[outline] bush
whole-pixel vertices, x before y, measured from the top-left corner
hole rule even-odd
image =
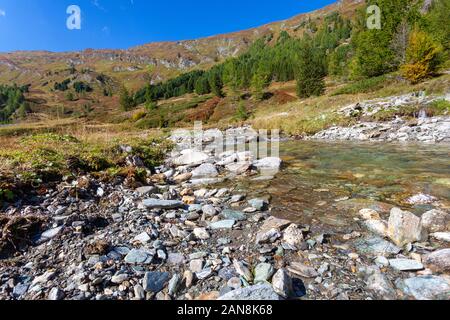
[[[339,89],[332,93],[332,96],[347,94],[351,94],[364,93],[375,91],[382,88],[386,80],[386,76],[378,76],[380,77],[375,77],[358,81],[347,85]]]
[[[401,71],[404,77],[413,83],[417,83],[431,76],[436,70],[439,63],[439,54],[441,51],[441,47],[433,41],[433,39],[426,33],[416,29],[411,33],[406,54],[407,63],[401,67]]]
[[[146,116],[146,112],[144,111],[139,111],[135,113],[134,113],[132,117],[132,121],[135,122],[139,121],[139,120],[144,118]]]

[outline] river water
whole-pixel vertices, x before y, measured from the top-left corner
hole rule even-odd
[[[450,146],[442,144],[404,144],[336,142],[288,141],[280,144],[280,155],[284,162],[282,170],[272,181],[256,181],[248,178],[237,181],[236,191],[246,192],[253,197],[271,197],[272,213],[276,216],[289,219],[300,224],[307,224],[313,226],[351,229],[358,211],[363,208],[373,208],[388,216],[390,208],[397,206],[411,211],[419,215],[435,207],[437,203],[409,203],[408,198],[418,194],[423,194],[435,197],[439,207],[450,208]]]

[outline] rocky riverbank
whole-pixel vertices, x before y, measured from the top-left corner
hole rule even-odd
[[[0,262],[0,299],[150,300],[183,299],[190,300],[231,299],[450,299],[450,214],[442,208],[429,211],[420,218],[411,213],[395,208],[388,212],[363,209],[356,218],[360,227],[349,233],[314,234],[309,225],[298,225],[271,215],[270,197],[247,198],[247,194],[234,192],[232,187],[226,188],[214,187],[219,181],[237,179],[272,179],[281,165],[281,159],[275,157],[257,160],[248,152],[226,152],[217,156],[212,149],[205,151],[186,149],[186,137],[172,136],[178,148],[154,174],[148,170],[147,186],[132,189],[123,180],[105,183],[86,175],[51,187],[27,198],[28,204],[11,206],[1,217],[2,243],[3,258]],[[423,195],[410,200],[434,202]],[[143,166],[137,158],[130,165]]]
[[[348,127],[341,127],[335,126],[320,132],[308,138],[319,140],[376,141],[389,142],[403,142],[450,143],[450,117],[447,109],[446,115],[434,116],[427,113],[434,113],[432,105],[440,101],[449,101],[449,96],[432,97],[428,97],[422,92],[404,95],[385,98],[362,102],[344,107],[338,111],[338,115],[350,119],[356,119],[358,124]],[[394,120],[382,121],[369,121],[371,119],[387,117]],[[406,118],[402,115],[409,115]]]

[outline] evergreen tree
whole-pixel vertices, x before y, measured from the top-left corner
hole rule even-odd
[[[325,83],[324,78],[326,74],[325,66],[324,64],[325,58],[316,47],[314,48],[311,41],[305,41],[300,52],[300,57],[297,72],[297,93],[300,98],[306,98],[312,96],[317,96],[323,94],[325,87]]]
[[[130,111],[135,105],[132,97],[129,92],[125,86],[122,86],[120,90],[119,97],[121,98],[119,98],[121,109],[124,111]]]

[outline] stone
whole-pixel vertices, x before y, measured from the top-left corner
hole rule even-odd
[[[407,259],[390,259],[389,262],[390,266],[395,269],[399,271],[415,271],[422,270],[424,269],[423,264],[415,260]]]
[[[243,262],[237,260],[233,260],[233,265],[237,273],[244,278],[247,282],[251,282],[253,279],[253,275],[251,271],[243,264]]]
[[[432,233],[441,232],[449,230],[450,224],[450,216],[447,212],[442,210],[435,209],[425,212],[422,216],[422,224],[425,229]]]
[[[204,205],[202,208],[202,212],[208,216],[209,217],[214,217],[217,213],[217,211],[214,206],[210,205]]]
[[[379,268],[375,267],[362,268],[360,271],[362,273],[368,290],[370,290],[374,292],[386,300],[392,300],[396,298],[396,294],[394,288],[392,284],[380,270]]]
[[[243,195],[234,195],[229,202],[232,203],[237,203],[245,199],[245,196]]]
[[[48,300],[53,301],[58,301],[64,299],[65,295],[64,291],[56,287],[53,287],[50,291],[48,296]]]
[[[437,240],[446,242],[450,242],[450,232],[437,232],[432,234],[431,233],[431,237]]]
[[[172,265],[181,265],[185,263],[185,259],[183,254],[179,253],[168,253],[167,262],[168,263]]]
[[[227,286],[231,288],[237,290],[235,289],[240,289],[242,287],[242,283],[240,278],[236,277],[231,277],[227,282]]]
[[[249,162],[238,162],[234,163],[231,163],[225,166],[226,170],[227,170],[234,174],[239,175],[244,173],[248,171],[251,167],[251,163]]]
[[[260,169],[264,169],[279,170],[279,169],[281,165],[282,161],[280,158],[276,157],[269,157],[254,161],[253,165],[257,168]]]
[[[179,286],[181,282],[181,276],[178,274],[174,274],[170,281],[169,280],[168,289],[168,293],[170,296],[174,296],[178,292]]]
[[[148,234],[147,232],[142,232],[142,233],[136,236],[133,240],[136,241],[140,242],[141,244],[145,244],[151,240],[151,238]]]
[[[20,283],[15,286],[14,285],[13,292],[13,296],[17,298],[19,298],[23,296],[28,290],[29,286],[28,284]]]
[[[202,152],[196,151],[191,149],[187,149],[182,151],[180,156],[172,160],[172,163],[177,166],[192,165],[199,165],[205,162],[209,159],[208,155]]]
[[[377,236],[369,236],[355,241],[354,244],[356,248],[360,253],[368,255],[379,256],[394,254],[398,254],[402,249],[389,242]]]
[[[196,237],[201,240],[208,240],[210,238],[210,234],[207,232],[205,228],[195,228],[193,232]]]
[[[158,192],[158,188],[157,188],[153,186],[146,186],[138,188],[135,190],[139,195],[143,196],[145,195],[149,195],[153,193]]]
[[[297,225],[293,224],[292,224],[284,230],[283,237],[283,241],[287,243],[292,246],[297,247],[301,246],[304,240],[302,231],[299,229]]]
[[[208,178],[212,178],[216,177],[220,174],[219,173],[216,168],[213,164],[205,163],[200,166],[192,171],[192,178],[195,179]]]
[[[189,267],[190,271],[194,273],[197,273],[202,271],[203,270],[203,266],[204,262],[203,259],[196,259],[191,261],[190,260]]]
[[[145,291],[141,285],[137,284],[138,285],[135,285],[133,289],[135,298],[137,300],[144,300],[145,298]]]
[[[412,196],[406,200],[406,202],[412,205],[423,204],[429,204],[434,202],[435,200],[436,202],[436,198],[430,195],[422,194],[423,193]]]
[[[265,242],[276,236],[279,238],[281,235],[278,231],[283,229],[285,227],[291,223],[290,221],[276,218],[272,216],[266,220],[260,228],[256,236],[256,242],[257,244]]]
[[[240,221],[246,220],[247,217],[246,216],[243,212],[232,210],[226,209],[222,211],[220,215],[225,219],[229,220],[233,220]]]
[[[285,269],[279,269],[275,274],[272,279],[272,285],[275,292],[282,297],[286,299],[287,299],[292,296],[293,296],[294,289],[293,291],[293,285],[291,277],[288,274]]]
[[[173,179],[175,183],[180,184],[189,180],[192,178],[192,173],[183,173],[185,174],[181,174],[174,177]]]
[[[378,256],[375,260],[376,265],[381,267],[385,267],[389,266],[389,261],[386,257],[382,256]]]
[[[152,199],[148,199],[143,201],[143,205],[148,209],[172,209],[183,208],[185,204],[181,201],[173,200],[162,200]]]
[[[208,268],[205,268],[199,272],[196,273],[196,277],[200,280],[204,280],[208,278],[212,275],[212,270],[209,266]]]
[[[382,220],[367,220],[363,222],[364,226],[371,232],[382,237],[386,237],[388,233],[388,223]]]
[[[281,300],[280,296],[278,295],[270,285],[256,285],[244,288],[234,290],[220,297],[218,300],[241,301],[270,301]]]
[[[308,278],[314,278],[320,275],[319,274],[314,268],[305,265],[299,262],[292,262],[288,268],[287,269],[288,271],[301,277]]]
[[[397,287],[404,292],[407,296],[411,296],[418,300],[450,300],[450,285],[449,281],[441,277],[430,275],[425,276],[421,276],[410,278],[404,280],[400,279],[396,282]]]
[[[209,226],[212,230],[227,229],[232,229],[236,222],[236,220],[222,220],[210,224]]]
[[[151,264],[153,260],[154,255],[149,252],[149,251],[141,249],[132,249],[125,257],[125,262],[129,264]]]
[[[129,279],[129,275],[127,274],[121,273],[123,274],[118,274],[114,275],[111,279],[111,282],[115,284],[121,284]]]
[[[183,280],[184,278],[186,288],[188,289],[192,286],[194,278],[194,274],[189,270],[186,270],[183,275]]]
[[[184,204],[191,205],[195,204],[196,200],[197,199],[193,196],[183,196],[182,201]]]
[[[436,251],[425,256],[423,260],[424,264],[430,269],[435,272],[441,273],[450,272],[450,248],[446,249],[444,249]]]
[[[398,246],[403,246],[409,243],[412,243],[420,241],[424,239],[425,235],[424,231],[422,227],[421,219],[415,215],[411,213],[397,208],[392,208],[388,224],[388,235],[391,240]]]
[[[47,271],[43,274],[40,276],[35,277],[32,282],[32,286],[36,285],[37,284],[44,284],[51,280],[55,277],[56,273],[56,272],[52,270],[48,270],[50,271]]]
[[[169,273],[167,272],[146,272],[143,281],[143,287],[146,292],[158,293],[164,288],[167,283],[169,279]]]
[[[258,232],[256,238],[256,244],[271,243],[275,242],[277,239],[281,238],[281,234],[279,230],[275,229],[271,229],[264,232]]]
[[[50,229],[42,233],[35,239],[35,243],[38,244],[38,245],[46,242],[49,241],[57,236],[63,231],[64,227],[65,226],[61,226],[51,229]]]
[[[261,199],[251,199],[253,200],[249,200],[248,203],[250,206],[259,211],[261,211],[266,207],[267,203],[265,200]]]
[[[255,267],[254,274],[255,274],[254,279],[254,283],[264,282],[269,281],[272,276],[274,272],[274,269],[272,265],[268,263],[260,263]]]
[[[359,211],[359,215],[365,220],[379,220],[381,219],[379,214],[377,211],[370,209],[362,209]]]

